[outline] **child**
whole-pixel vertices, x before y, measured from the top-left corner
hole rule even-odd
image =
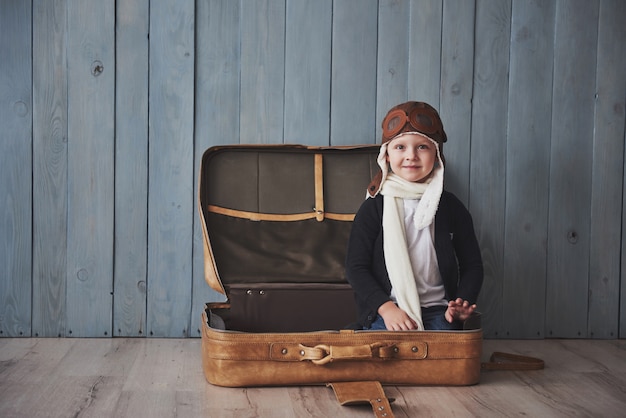
[[[347,278],[355,292],[360,325],[363,329],[400,330],[459,329],[462,322],[472,314],[483,280],[482,259],[469,212],[454,195],[443,190],[444,164],[442,148],[447,138],[437,111],[428,104],[421,102],[408,102],[396,106],[388,112],[382,123],[382,144],[378,160],[381,171],[368,186],[368,197],[362,204],[354,220],[347,250],[346,267]]]

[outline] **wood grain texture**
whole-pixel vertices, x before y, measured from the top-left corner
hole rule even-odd
[[[624,143],[626,95],[626,46],[622,43],[614,43],[613,39],[626,39],[626,3],[615,1],[602,1],[600,5],[596,84],[596,105],[594,127],[591,198],[591,212],[589,286],[589,323],[588,336],[598,338],[613,338],[618,335],[620,276],[620,254],[613,251],[606,251],[606,248],[618,248],[622,243],[621,230],[615,226],[621,223],[622,209],[621,199],[616,199],[624,189],[623,177],[615,174],[623,172],[624,162]]]
[[[484,280],[479,302],[479,308],[484,314],[484,327],[495,332],[501,329],[502,309],[502,284],[504,277],[503,260],[504,256],[505,200],[507,136],[507,120],[500,115],[506,111],[508,103],[510,26],[511,1],[492,0],[477,2],[476,11],[474,81],[474,93],[472,102],[471,147],[471,160],[469,177],[470,191],[469,209],[473,216],[475,230],[481,250],[484,268]]]
[[[2,31],[0,38],[0,55],[2,59],[0,78],[0,126],[2,130],[0,148],[0,195],[3,201],[0,212],[0,336],[29,336],[31,332],[32,246],[32,93],[31,77],[32,59],[30,49],[32,24],[30,2],[10,1],[3,4],[0,14],[0,27]]]
[[[597,48],[599,1],[558,1],[556,7],[556,32],[554,52],[554,72],[561,75],[554,83],[553,90],[549,205],[546,322],[548,337],[588,337],[587,313],[588,307],[590,232],[593,135],[593,117],[595,105],[596,54]]]
[[[33,287],[32,326],[32,336],[56,337],[65,335],[66,317],[66,272],[68,219],[67,215],[68,131],[68,113],[66,50],[67,18],[65,0],[52,2],[40,0],[33,2],[33,187]]]
[[[376,1],[349,0],[340,2],[333,2],[332,43],[332,67],[329,145],[348,145],[358,143],[369,144],[379,142],[378,127],[375,123],[376,119],[376,52],[377,31],[371,29],[377,26],[378,9]]]
[[[474,34],[475,4],[474,0],[459,2],[444,2],[443,13],[441,83],[441,94],[440,113],[448,139],[445,149],[446,167],[446,189],[452,192],[467,206],[469,202],[469,183],[471,155],[471,122],[473,86],[474,52]]]
[[[196,9],[196,79],[195,94],[194,185],[197,192],[201,157],[205,150],[211,146],[223,144],[235,144],[239,142],[240,64],[240,2],[198,2]],[[196,199],[194,202],[193,255],[193,281],[191,299],[191,336],[201,336],[201,314],[206,302],[224,300],[224,296],[212,290],[205,281],[204,272],[204,259],[201,223]]]
[[[411,2],[410,15],[409,61],[408,98],[412,100],[423,101],[428,103],[439,110],[440,103],[442,50],[441,48],[443,17],[443,2],[427,0],[417,0]]]
[[[169,0],[150,4],[150,47],[149,154],[148,227],[147,331],[149,336],[173,337],[189,336],[191,314],[193,213],[196,209],[194,203],[193,169],[194,69],[194,2]]]
[[[340,406],[331,389],[324,386],[236,388],[214,387],[205,381],[200,364],[200,339],[22,339],[6,338],[0,341],[0,415],[14,417],[50,417],[83,416],[114,417],[257,417],[320,417],[325,416],[372,417],[370,406]],[[384,386],[387,396],[395,399],[391,406],[396,417],[423,417],[457,416],[466,417],[537,416],[563,417],[576,416],[622,416],[626,405],[623,389],[626,384],[626,341],[619,340],[485,340],[483,346],[483,361],[494,351],[503,351],[542,358],[546,364],[545,370],[511,372],[498,371],[482,372],[479,385],[463,387],[427,386]]]
[[[507,122],[506,187],[505,229],[502,319],[502,327],[498,335],[516,338],[544,338],[545,318],[548,210],[549,188],[551,115],[553,68],[552,64],[555,10],[555,2],[530,3],[514,1],[512,6],[509,98]]]
[[[408,80],[409,76],[407,63],[409,58],[409,40],[406,36],[409,32],[410,16],[410,4],[408,0],[380,0],[378,14],[377,65],[377,76],[376,80],[377,88],[376,104],[377,108],[376,125],[378,142],[380,142],[382,120],[390,108],[409,99],[408,94]]]
[[[115,129],[114,108],[115,54],[114,41],[115,17],[113,4],[91,1],[72,1],[67,2],[68,38],[67,60],[68,64],[68,116],[68,211],[67,294],[66,305],[67,319],[66,336],[80,337],[111,336],[112,311],[114,207],[114,135]]]
[[[328,145],[328,138],[330,134],[330,104],[332,9],[332,0],[320,0],[313,2],[305,0],[289,0],[286,5],[285,50],[285,68],[284,133],[284,142],[312,145]]]
[[[284,108],[285,94],[285,22],[286,7],[285,2],[265,1],[248,2],[241,9],[240,31],[241,41],[241,54],[238,58],[241,67],[240,133],[239,142],[244,143],[282,143],[284,126],[283,112],[279,110]]]
[[[114,273],[113,330],[114,336],[144,336],[146,328],[147,251],[148,187],[148,84],[149,50],[149,0],[133,0],[118,3],[116,10],[116,65],[115,98],[116,102],[115,117],[115,262]]]

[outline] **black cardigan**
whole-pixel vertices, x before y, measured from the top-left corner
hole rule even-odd
[[[346,262],[346,275],[348,281],[354,289],[358,312],[358,321],[360,326],[368,327],[375,318],[379,307],[384,303],[390,300],[391,286],[384,259],[382,226],[383,196],[378,194],[375,198],[366,199],[362,204],[354,220],[348,244]],[[435,247],[439,268],[448,300],[459,298],[475,303],[481,288],[483,279],[483,268],[481,256],[470,213],[460,201],[451,193],[443,191],[435,218]]]

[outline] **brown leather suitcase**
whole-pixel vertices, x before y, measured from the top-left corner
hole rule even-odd
[[[208,149],[202,157],[199,186],[199,207],[204,240],[205,278],[210,287],[227,296],[226,302],[209,303],[203,313],[202,358],[204,373],[211,384],[228,387],[331,384],[342,404],[365,401],[390,413],[381,384],[408,385],[471,385],[480,382],[482,335],[479,314],[469,319],[463,331],[417,331],[399,332],[354,330],[351,324],[357,319],[353,293],[344,276],[344,259],[352,218],[364,199],[366,186],[379,169],[376,162],[379,146],[309,147],[297,145],[261,146],[221,146]]]

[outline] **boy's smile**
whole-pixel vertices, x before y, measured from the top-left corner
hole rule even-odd
[[[395,138],[388,143],[387,150],[387,160],[393,173],[410,182],[424,182],[430,177],[437,159],[437,153],[436,144],[431,140],[425,136],[417,133],[406,133]]]

